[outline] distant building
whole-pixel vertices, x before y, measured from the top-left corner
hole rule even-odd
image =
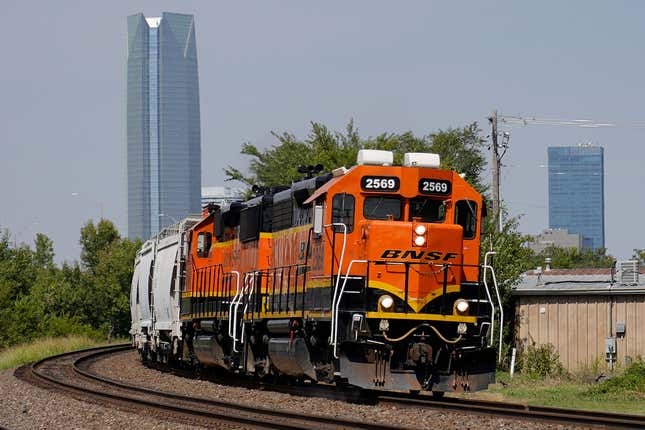
[[[204,207],[211,202],[221,206],[222,205],[243,199],[244,194],[243,190],[227,187],[215,186],[213,187],[202,187],[201,202],[202,207]]]
[[[645,273],[636,261],[618,262],[616,270],[608,269],[554,269],[546,271],[539,270],[526,272],[512,292],[516,304],[515,331],[516,335],[515,346],[521,349],[531,345],[552,344],[558,353],[562,364],[569,370],[589,369],[600,364],[612,368],[617,365],[624,365],[639,357],[645,357],[645,302]]]
[[[128,16],[127,95],[126,119],[127,128],[128,237],[146,239],[155,234],[162,228],[192,213],[200,213],[201,163],[199,91],[194,19],[192,15],[169,13],[164,12],[161,17],[147,18],[141,13]]]
[[[568,248],[572,248],[580,251],[582,247],[582,236],[579,234],[571,234],[565,229],[548,229],[536,236],[534,241],[529,243],[527,246],[537,254],[539,254],[547,248],[551,247]]]
[[[569,233],[582,235],[584,248],[596,249],[605,247],[604,211],[604,152],[602,147],[590,145],[581,145],[566,147],[548,147],[549,215],[549,228],[554,229],[567,229]]]

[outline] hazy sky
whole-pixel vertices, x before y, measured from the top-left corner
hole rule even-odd
[[[245,167],[247,162],[238,152],[245,140],[264,147],[273,143],[270,130],[306,134],[313,119],[340,131],[352,117],[364,137],[387,131],[411,131],[420,135],[477,121],[489,133],[486,118],[494,108],[505,114],[562,118],[578,118],[631,123],[645,120],[645,2],[542,1],[538,2],[496,1],[429,2],[341,1],[314,2],[288,1],[189,2],[151,1],[103,2],[77,1],[36,2],[3,0],[0,6],[0,138],[0,227],[9,228],[19,241],[30,242],[37,231],[53,238],[58,261],[78,259],[79,226],[90,218],[98,219],[101,213],[126,233],[125,138],[126,15],[139,12],[156,17],[163,11],[195,14],[201,100],[203,185],[223,185],[223,168],[228,164]],[[548,225],[547,204],[546,146],[593,142],[605,147],[606,246],[618,258],[630,257],[632,248],[645,246],[645,232],[640,228],[645,210],[645,147],[645,128],[627,126],[605,129],[530,126],[503,127],[511,133],[511,147],[504,160],[502,194],[514,216],[521,214],[521,231],[536,234]]]

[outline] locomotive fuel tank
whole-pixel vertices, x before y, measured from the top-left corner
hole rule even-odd
[[[193,343],[194,353],[201,364],[225,368],[229,368],[228,363],[226,362],[224,353],[222,348],[218,341],[217,336],[213,334],[202,334],[195,336]]]
[[[310,359],[310,355],[305,340],[301,338],[274,338],[269,340],[268,347],[268,353],[272,363],[279,371],[287,375],[297,377],[306,376],[314,380],[317,379],[314,367]]]

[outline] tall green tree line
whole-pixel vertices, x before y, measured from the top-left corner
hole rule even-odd
[[[0,236],[0,348],[27,341],[39,337],[72,334],[85,334],[96,337],[126,335],[129,329],[129,292],[135,254],[141,243],[121,238],[113,223],[107,220],[100,220],[96,225],[89,220],[80,231],[81,262],[67,263],[57,266],[54,262],[53,242],[45,234],[37,233],[33,248],[25,244],[12,247],[10,232],[4,231]]]

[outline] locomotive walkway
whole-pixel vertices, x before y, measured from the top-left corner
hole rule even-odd
[[[55,356],[16,370],[16,376],[37,385],[57,390],[86,401],[96,402],[139,414],[153,414],[159,418],[194,425],[206,426],[285,429],[335,428],[358,429],[393,429],[402,427],[360,422],[325,416],[307,415],[280,410],[252,407],[231,402],[185,396],[153,390],[108,379],[89,371],[90,364],[106,355],[128,350],[128,345],[97,348]],[[512,417],[520,420],[612,428],[645,428],[645,416],[631,415],[530,406],[497,402],[448,398],[438,399],[422,394],[412,397],[408,394],[371,391],[364,391],[358,396],[326,385],[300,386],[294,387],[257,384],[248,385],[302,396],[323,397],[344,400],[350,399],[400,408],[442,409],[467,413]]]

